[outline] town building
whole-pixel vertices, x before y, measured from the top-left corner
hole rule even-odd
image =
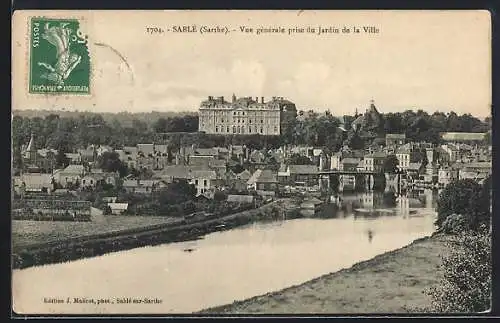
[[[359,164],[362,163],[362,159],[361,158],[351,157],[347,157],[343,159],[342,159],[340,163],[340,170],[343,171],[350,172],[354,172],[358,171],[358,166],[362,167],[363,166]]]
[[[17,193],[28,192],[50,192],[53,188],[53,178],[51,174],[31,173],[25,173],[21,175],[13,177],[14,181],[14,189]]]
[[[458,169],[454,169],[451,167],[446,166],[438,169],[438,183],[441,188],[443,188],[450,184],[452,182],[456,180],[458,180],[459,174]]]
[[[231,102],[226,101],[223,96],[215,98],[211,96],[200,104],[199,113],[199,131],[211,134],[219,134],[223,135],[236,134],[241,134],[280,135],[283,129],[290,121],[296,117],[296,107],[294,103],[281,97],[273,97],[272,100],[265,102],[264,97],[258,98],[246,97],[238,98],[233,94]]]
[[[386,134],[386,145],[387,147],[396,146],[401,146],[405,144],[406,144],[406,136],[404,133],[400,134],[394,134],[388,133],[390,134]]]
[[[318,167],[314,165],[283,165],[278,172],[278,182],[282,185],[286,185],[304,187],[310,187],[319,185],[319,176]]]
[[[365,172],[366,171],[374,172],[378,173],[383,171],[383,167],[385,159],[387,155],[385,153],[381,152],[374,152],[372,153],[364,156],[364,163],[363,163]]]
[[[129,193],[140,194],[151,194],[156,191],[160,190],[167,186],[160,180],[144,180],[135,179],[131,180],[124,180],[122,185],[125,190]]]
[[[114,215],[121,215],[125,213],[128,209],[128,203],[108,203],[107,205],[111,210],[111,214]]]
[[[251,177],[247,182],[247,189],[256,191],[260,195],[270,195],[274,196],[278,188],[277,174],[270,170],[257,169],[252,175]]]
[[[85,169],[83,165],[69,165],[64,169],[60,170],[54,173],[54,177],[55,177],[57,182],[65,188],[72,185],[76,185],[81,183],[81,181],[85,174]]]

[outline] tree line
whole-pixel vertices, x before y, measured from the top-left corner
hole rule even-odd
[[[236,145],[245,145],[253,149],[274,148],[287,144],[292,145],[307,145],[317,147],[324,147],[327,151],[336,152],[343,144],[358,150],[370,144],[381,144],[386,133],[405,133],[408,140],[440,143],[439,132],[488,132],[491,128],[491,118],[481,120],[469,114],[458,115],[453,112],[448,113],[436,112],[432,114],[420,110],[416,112],[409,110],[404,112],[382,114],[382,124],[378,125],[383,131],[379,137],[369,143],[349,127],[358,115],[351,116],[347,115],[340,119],[328,112],[322,113],[311,111],[307,113],[299,111],[299,117],[285,127],[282,136],[234,135],[226,136],[198,133],[198,115],[162,117],[147,122],[138,118],[129,117],[126,123],[115,119],[106,121],[100,114],[82,115],[74,117],[62,117],[56,114],[51,114],[44,117],[24,117],[17,115],[12,119],[12,141],[14,154],[19,154],[21,145],[29,143],[31,133],[35,133],[35,144],[37,148],[51,148],[63,152],[72,152],[79,148],[84,148],[91,144],[100,145],[108,145],[118,149],[124,146],[134,146],[139,143],[161,142],[167,133],[168,142],[176,149],[182,145],[196,144],[201,147]]]

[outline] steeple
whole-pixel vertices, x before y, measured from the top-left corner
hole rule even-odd
[[[234,93],[233,93],[232,98],[232,102],[233,104],[236,100],[236,97]]]
[[[36,150],[34,140],[34,133],[31,133],[31,137],[27,148],[27,152],[34,152]]]
[[[31,133],[31,137],[25,153],[25,158],[30,159],[32,162],[36,156],[36,149],[35,144],[34,133]]]

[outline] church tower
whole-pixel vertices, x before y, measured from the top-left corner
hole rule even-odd
[[[35,142],[34,133],[31,133],[31,137],[27,148],[26,151],[26,158],[29,159],[30,162],[33,163],[36,161],[36,151]]]

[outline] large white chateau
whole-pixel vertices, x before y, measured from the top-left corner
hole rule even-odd
[[[246,97],[238,98],[233,94],[231,102],[225,101],[223,97],[215,97],[209,96],[208,99],[202,102],[199,109],[199,131],[211,134],[219,134],[223,135],[236,134],[241,134],[250,135],[254,134],[267,135],[280,135],[288,122],[296,117],[296,107],[294,103],[281,97],[274,97],[265,103],[264,97],[258,98]]]

